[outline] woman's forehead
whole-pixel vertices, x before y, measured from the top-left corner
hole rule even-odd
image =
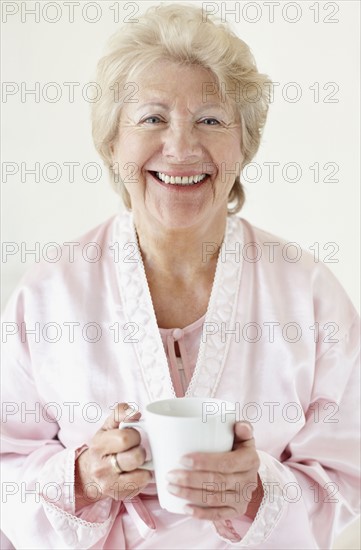
[[[158,107],[165,109],[169,109],[176,104],[187,103],[191,110],[200,108],[203,106],[220,110],[228,113],[233,110],[229,102],[224,99],[219,92],[215,76],[209,70],[197,65],[180,65],[175,63],[160,61],[158,66],[155,64],[143,71],[131,81],[128,81],[125,86],[132,85],[135,92],[134,96],[135,100],[132,106],[134,111],[139,109],[143,105]]]
[[[180,81],[180,75],[189,74],[197,75],[198,76],[203,75],[206,80],[211,81],[217,80],[211,70],[198,63],[191,63],[179,62],[169,59],[160,58],[154,60],[145,67],[139,69],[136,73],[138,77],[144,79],[144,80],[157,78],[164,81],[167,75],[172,75],[178,81]]]
[[[139,87],[145,95],[148,90],[158,90],[166,92],[173,89],[185,88],[190,87],[194,89],[203,88],[210,84],[215,86],[216,82],[215,76],[208,70],[199,66],[190,65],[184,66],[174,63],[159,61],[161,62],[153,64],[138,74],[133,76],[133,83]]]

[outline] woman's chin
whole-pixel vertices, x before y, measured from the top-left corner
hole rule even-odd
[[[199,201],[199,204],[187,202],[187,204],[176,204],[169,202],[165,204],[159,201],[147,200],[141,209],[138,209],[138,214],[144,221],[147,217],[149,222],[158,224],[164,228],[173,229],[184,229],[194,227],[201,224],[212,215],[210,205],[207,206],[206,201]]]
[[[189,212],[189,210],[181,209],[175,209],[170,212],[157,212],[155,216],[161,225],[166,228],[170,230],[180,230],[190,228],[198,225],[204,223],[204,212],[200,211],[194,212]]]

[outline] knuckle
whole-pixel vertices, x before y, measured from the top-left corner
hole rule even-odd
[[[218,505],[218,496],[215,494],[209,495],[209,498],[207,500],[208,505],[210,506],[214,506]]]
[[[107,419],[105,425],[106,426],[110,425],[114,423],[119,423],[123,420],[126,415],[126,412],[129,408],[128,404],[123,402],[118,404],[113,408],[112,412]]]
[[[225,473],[229,472],[233,470],[233,461],[232,457],[231,457],[225,456],[227,457],[222,458],[219,464],[219,472]]]
[[[211,482],[216,484],[217,485],[221,485],[225,483],[225,479],[224,475],[220,472],[213,472],[212,476],[211,477]]]
[[[103,479],[104,474],[104,470],[102,466],[97,464],[94,464],[90,466],[90,474],[92,479],[94,479],[94,481],[98,482]]]
[[[122,450],[126,449],[129,444],[129,433],[128,429],[124,429],[120,430],[118,435],[119,441],[120,447],[121,445],[121,450]]]
[[[137,446],[135,450],[135,456],[137,464],[138,465],[142,465],[145,461],[146,457],[146,453],[144,448],[140,446]]]
[[[93,459],[96,457],[101,455],[102,453],[102,447],[101,443],[98,438],[97,440],[94,441],[92,445],[89,449],[89,456]]]
[[[152,475],[150,471],[143,470],[143,483],[144,485],[148,485],[152,480]]]
[[[119,442],[122,446],[122,450],[126,450],[135,445],[139,445],[140,441],[140,435],[137,431],[137,430],[130,428],[126,428],[119,430],[119,434],[117,434],[119,438]]]
[[[139,487],[143,487],[147,485],[151,480],[152,476],[150,472],[146,470],[142,470],[140,469],[136,471],[135,471],[133,475],[133,482],[137,484]]]
[[[260,460],[257,454],[255,453],[253,453],[249,458],[249,469],[255,470],[259,471],[258,470],[260,466]]]
[[[181,474],[181,479],[180,477],[182,484],[188,485],[191,485],[192,481],[192,472],[188,471],[183,471],[185,472]]]
[[[135,428],[129,428],[129,434],[131,437],[134,445],[139,445],[141,441],[141,437],[139,432],[136,428],[136,425]]]
[[[137,466],[137,461],[134,453],[132,452],[123,452],[118,454],[118,456],[117,461],[121,469],[126,472],[132,472]]]

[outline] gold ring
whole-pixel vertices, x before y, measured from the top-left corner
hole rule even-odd
[[[117,454],[111,454],[110,456],[110,460],[114,470],[119,474],[123,473],[123,470],[121,469],[117,460]]]

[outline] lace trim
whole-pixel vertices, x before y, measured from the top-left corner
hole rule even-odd
[[[107,518],[103,523],[92,523],[77,517],[63,510],[52,503],[47,501],[44,497],[41,497],[41,501],[44,507],[47,508],[50,513],[55,513],[59,516],[78,526],[80,525],[87,528],[104,528],[111,519],[111,517]]]
[[[258,473],[261,479],[264,492],[264,496],[258,510],[254,520],[252,524],[243,538],[240,543],[240,548],[252,546],[257,546],[264,542],[277,523],[283,510],[284,500],[279,482],[265,463],[261,461],[261,465]]]
[[[242,269],[242,256],[237,253],[237,247],[243,243],[243,229],[240,219],[235,216],[229,216],[227,221],[225,237],[221,247],[217,263],[215,276],[205,320],[204,326],[214,323],[217,328],[217,332],[206,339],[202,336],[198,357],[192,378],[185,396],[204,397],[209,396],[214,398],[225,364],[231,339],[230,337],[222,338],[222,326],[229,330],[234,327],[237,308],[237,299]]]
[[[117,272],[121,296],[124,306],[124,313],[128,322],[135,324],[137,330],[136,337],[136,344],[133,348],[138,357],[142,372],[144,382],[151,400],[155,400],[163,398],[176,397],[169,372],[167,360],[158,328],[154,309],[136,234],[132,213],[124,212],[119,215],[114,227],[114,242],[119,242],[119,266]]]
[[[125,212],[118,216],[114,225],[113,242],[119,242],[120,259],[117,273],[126,320],[137,325],[137,345],[133,347],[140,363],[143,377],[150,399],[154,400],[176,396],[169,371],[168,364],[157,323],[134,224],[132,213]],[[236,253],[237,247],[243,239],[243,228],[241,220],[235,216],[229,216],[227,220],[225,236],[218,259],[214,281],[205,320],[205,325],[213,323],[217,329],[216,333],[207,337],[205,342],[202,336],[195,369],[185,396],[214,397],[224,368],[231,338],[222,338],[221,323],[225,323],[227,328],[232,328],[236,316],[237,298],[242,268],[241,255]]]

